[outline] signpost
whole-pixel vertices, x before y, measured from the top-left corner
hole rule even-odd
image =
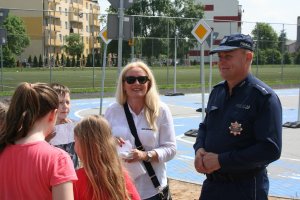
[[[108,0],[113,8],[118,9],[119,26],[118,31],[118,70],[118,75],[120,74],[122,65],[122,53],[123,31],[124,25],[124,9],[126,9],[130,7],[134,2],[134,0]],[[111,26],[109,22],[108,23],[108,28],[110,31],[111,27]],[[115,38],[110,38],[110,35],[108,35],[108,38],[113,39]]]
[[[100,35],[101,38],[105,44],[104,46],[103,59],[102,73],[101,90],[100,107],[100,113],[98,114],[102,115],[102,108],[104,93],[104,88],[105,74],[106,62],[107,46],[111,41],[111,39],[108,39],[107,34],[107,27],[105,27],[101,30]]]
[[[205,112],[205,85],[204,60],[204,52],[203,43],[210,34],[212,30],[211,29],[206,22],[202,19],[198,21],[198,22],[194,28],[191,33],[193,34],[195,38],[199,41],[201,48],[201,66],[200,75],[201,79],[202,97],[202,120],[204,120]]]

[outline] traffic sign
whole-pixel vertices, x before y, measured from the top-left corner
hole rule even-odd
[[[131,7],[134,2],[134,0],[123,0],[123,8],[126,9],[130,7]],[[120,0],[108,0],[111,4],[112,7],[116,9],[120,8]]]
[[[106,44],[110,43],[111,39],[108,39],[107,34],[107,27],[105,27],[101,30],[100,35],[100,36],[105,43]]]
[[[108,31],[107,36],[110,40],[111,39],[117,40],[119,37],[119,17],[115,14],[108,14],[108,18],[107,23]],[[123,18],[123,37],[122,35],[123,40],[128,40],[132,38],[133,37],[132,33],[133,34],[132,30],[133,28],[133,17],[127,17],[127,16]]]
[[[212,30],[206,22],[202,19],[201,20],[200,19],[194,28],[191,33],[192,33],[197,40],[202,44],[209,35],[210,34]]]

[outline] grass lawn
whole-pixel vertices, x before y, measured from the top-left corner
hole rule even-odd
[[[46,83],[54,82],[58,82],[68,86],[72,91],[72,93],[81,92],[96,92],[100,91],[102,75],[102,67],[97,67],[93,68],[54,68],[50,72],[49,68],[4,68],[2,76],[4,78],[0,84],[0,96],[11,94],[15,87],[21,82],[48,82]],[[252,65],[252,73],[268,84],[273,87],[281,86],[286,87],[294,86],[300,84],[300,65],[284,65],[282,68],[281,65],[277,65],[269,66],[271,65],[260,66]],[[176,88],[201,88],[200,71],[200,66],[191,66],[187,67],[177,66],[176,71]],[[151,67],[154,73],[159,87],[161,89],[174,88],[174,66],[169,66],[167,67]],[[118,71],[116,67],[106,68],[105,77],[104,91],[114,92],[117,80],[117,75]],[[218,66],[214,66],[212,72],[212,85],[214,85],[220,81],[221,81],[217,67]],[[205,80],[206,88],[209,88],[209,66],[205,66]],[[3,83],[3,87],[1,87],[1,83]]]

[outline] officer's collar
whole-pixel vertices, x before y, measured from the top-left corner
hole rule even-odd
[[[232,88],[232,92],[234,93],[234,91],[244,88],[249,82],[250,79],[252,79],[252,75],[249,73],[245,79],[240,82]],[[224,83],[224,85],[227,89],[228,88],[228,84],[226,80]]]

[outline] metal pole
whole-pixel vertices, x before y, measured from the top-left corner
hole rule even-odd
[[[201,46],[201,69],[200,73],[201,81],[201,87],[202,91],[201,89],[202,95],[202,120],[204,120],[205,108],[205,83],[204,68],[204,48],[202,43]]]
[[[122,52],[123,36],[123,28],[124,12],[124,0],[120,0],[119,17],[118,15],[119,19],[119,30],[118,47],[118,76],[120,75],[122,66]]]
[[[132,30],[133,34],[132,32],[132,37],[131,52],[131,59],[133,62],[134,58],[134,43],[135,45],[134,40],[134,17],[132,18],[133,20],[133,25]]]
[[[92,52],[93,60],[92,58],[93,72],[93,89],[95,86],[95,70],[94,55],[94,19],[93,8],[92,10],[92,46],[93,44],[92,48]]]
[[[2,45],[0,45],[1,47],[1,84],[2,92],[4,90],[3,85],[3,50]]]
[[[210,59],[210,64],[209,79],[209,93],[211,92],[212,84],[212,55],[211,53],[209,57]],[[212,50],[213,46],[214,34],[213,30],[211,33],[210,42],[210,47]]]
[[[300,123],[300,84],[299,86],[299,94],[298,99],[299,97],[298,110],[298,120]]]
[[[102,106],[104,94],[104,88],[105,74],[106,60],[107,44],[105,44],[104,48],[103,59],[102,74],[101,89],[100,107],[100,113],[98,114],[102,115]]]
[[[284,60],[283,61],[284,57],[284,44],[285,46],[284,42],[285,44],[284,38],[282,37],[282,41],[283,39],[281,47],[282,51],[281,67],[281,81],[283,81],[283,74]],[[283,26],[282,35],[283,36],[284,32],[284,23]]]
[[[167,69],[167,86],[169,86],[169,47],[170,43],[169,32],[169,21],[168,19],[168,24],[167,29],[168,27],[167,34],[168,43],[167,50],[167,58],[166,63],[167,67],[166,65]]]
[[[51,19],[51,11],[49,11],[50,17],[49,22],[50,26],[50,30],[49,37],[50,35],[49,48],[49,53],[48,51],[49,55],[48,64],[50,72],[50,83],[52,83],[52,65],[51,61],[52,63],[51,52],[51,46],[52,48],[51,44],[52,46],[51,41],[51,26],[52,28]]]
[[[177,35],[178,31],[176,28],[175,35],[174,50],[175,50],[174,53],[174,94],[176,94],[176,73],[177,61],[176,63],[177,59]]]

